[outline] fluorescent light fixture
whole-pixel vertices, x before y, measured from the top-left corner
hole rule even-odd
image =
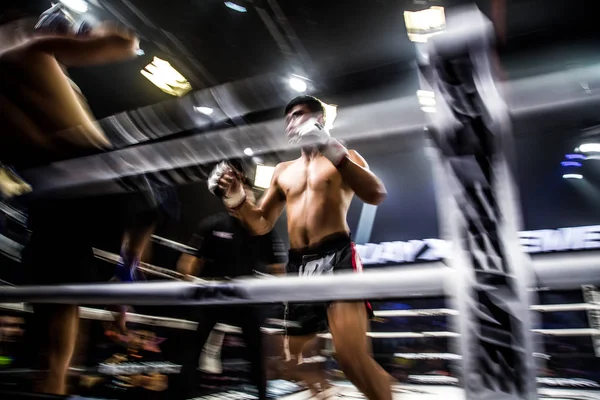
[[[225,3],[224,1],[225,6],[235,11],[242,13],[246,13],[247,11],[248,10],[244,7],[230,1],[226,1]]]
[[[261,165],[256,165],[256,172],[254,182],[254,186],[260,188],[266,189],[269,188],[274,171],[276,167]]]
[[[422,106],[435,106],[436,104],[435,98],[431,98],[425,97],[424,98],[420,98],[419,101]]]
[[[288,82],[291,88],[296,91],[301,93],[306,91],[307,89],[307,85],[306,81],[296,76],[291,76]]]
[[[408,11],[404,11],[404,19],[409,39],[414,42],[425,43],[431,37],[444,31],[446,23],[445,18],[444,7],[432,6],[430,8],[414,12]]]
[[[78,13],[84,13],[88,11],[88,7],[87,3],[83,0],[60,0],[60,4],[61,3],[72,11]]]
[[[252,149],[251,148],[248,148],[244,149],[244,154],[248,156],[253,156],[254,153]]]
[[[565,179],[583,179],[583,175],[579,174],[564,174],[562,177]]]
[[[600,143],[584,143],[586,144],[581,144],[579,147],[579,151],[583,153],[598,152],[600,152]]]
[[[436,104],[435,95],[433,91],[423,90],[418,90],[417,95],[422,111],[428,113],[436,113]]]
[[[582,165],[581,163],[574,161],[564,161],[560,164],[564,167],[581,167]]]
[[[582,154],[567,154],[566,153],[565,158],[569,160],[574,160],[578,159],[581,160],[585,160],[586,158],[586,156]]]
[[[198,107],[194,107],[194,109],[198,112],[208,116],[212,115],[214,111],[213,109],[209,107],[204,107],[200,106]]]
[[[154,57],[153,61],[140,71],[142,75],[148,79],[162,91],[173,96],[182,96],[191,91],[192,87],[185,77],[179,73],[176,69],[171,66],[170,63],[157,57]]]
[[[420,98],[435,98],[435,95],[433,91],[425,90],[417,90],[417,96]]]

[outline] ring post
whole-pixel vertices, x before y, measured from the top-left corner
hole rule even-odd
[[[452,243],[452,252],[446,261],[457,273],[447,289],[460,315],[452,319],[460,336],[455,353],[463,354],[460,375],[467,399],[537,399],[531,313],[528,308],[534,300],[528,288],[534,287],[531,260],[522,250],[518,242],[520,214],[509,161],[512,148],[508,110],[498,92],[492,73],[492,24],[475,7],[454,10],[447,16],[445,33],[430,38],[427,43],[417,45],[421,86],[435,101],[435,110],[429,109],[430,122],[426,129],[431,145],[441,236]]]

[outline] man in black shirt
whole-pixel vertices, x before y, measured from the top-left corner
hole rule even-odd
[[[285,259],[285,252],[282,241],[272,232],[263,236],[252,236],[233,213],[224,212],[203,219],[188,245],[198,250],[192,254],[182,254],[177,266],[178,271],[187,275],[200,277],[204,279],[223,279],[253,275],[257,272],[262,273],[268,272],[276,274],[283,270]],[[251,383],[257,387],[260,400],[266,398],[266,374],[261,333],[261,329],[264,319],[260,309],[255,306],[230,306],[212,307],[208,306],[199,308],[197,336],[193,351],[188,350],[182,371],[182,378],[186,393],[192,396],[195,383],[196,370],[202,349],[217,322],[226,322],[241,328],[246,346],[246,356],[251,365]],[[244,188],[250,201],[256,201],[249,182],[245,178]],[[240,166],[236,165],[236,170],[241,170]]]

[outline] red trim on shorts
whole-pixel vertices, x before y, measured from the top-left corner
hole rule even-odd
[[[358,273],[362,273],[363,271],[363,265],[359,254],[357,250],[354,242],[352,242],[351,245],[351,249],[352,263],[354,272]],[[373,310],[371,303],[367,301],[365,301],[365,305],[369,314],[370,317],[374,317]]]

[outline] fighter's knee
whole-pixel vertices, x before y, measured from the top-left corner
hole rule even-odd
[[[356,352],[348,351],[337,351],[335,358],[338,364],[342,370],[346,371],[350,369],[354,369],[359,367],[361,363],[362,356]]]

